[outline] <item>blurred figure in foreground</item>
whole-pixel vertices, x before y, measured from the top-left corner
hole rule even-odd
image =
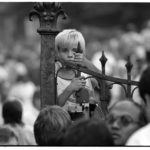
[[[11,101],[6,101],[3,105],[2,111],[2,115],[4,120],[4,124],[11,126],[18,134],[19,135],[18,139],[19,145],[34,145],[36,144],[35,141],[34,137],[33,132],[31,132],[28,128],[22,121],[22,106],[20,102],[16,99]]]
[[[123,100],[115,103],[110,109],[107,118],[106,116],[106,121],[107,123],[113,138],[115,145],[119,145],[121,146],[125,145],[126,142],[131,135],[138,129],[145,125],[147,122],[146,118],[144,114],[144,109],[138,104],[134,102],[132,101],[134,100]]]
[[[141,96],[145,104],[145,110],[146,116],[148,120],[149,123],[150,121],[150,66],[148,66],[144,71],[142,74],[141,79],[140,77],[139,88],[140,96]],[[150,139],[149,141],[150,135],[150,123],[147,124],[147,125],[140,129],[132,135],[130,139],[128,140],[126,145],[135,146],[135,145],[138,146],[150,146]]]
[[[19,141],[18,137],[19,138],[17,133],[16,133],[14,129],[9,126],[5,125],[1,125],[3,126],[0,126],[0,145],[19,145],[18,139]]]
[[[37,118],[34,124],[34,133],[37,144],[41,146],[57,146],[61,145],[61,138],[63,134],[68,127],[71,123],[71,120],[70,116],[67,111],[66,111],[62,108],[59,106],[54,105],[52,106],[47,106],[40,111],[40,113]]]
[[[9,97],[16,97],[20,99],[23,107],[23,112],[22,116],[23,122],[29,126],[30,126],[30,130],[33,131],[33,125],[35,120],[38,115],[39,111],[34,107],[33,102],[33,96],[35,92],[36,88],[36,87],[33,82],[29,79],[28,73],[20,73],[17,78],[17,82],[11,86],[8,96]]]
[[[111,134],[108,129],[107,126],[103,120],[99,121],[95,119],[91,119],[87,120],[84,120],[76,122],[68,129],[64,135],[64,138],[62,144],[64,146],[113,146],[113,140]]]

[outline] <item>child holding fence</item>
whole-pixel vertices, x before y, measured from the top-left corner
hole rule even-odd
[[[97,71],[96,67],[85,57],[86,50],[85,47],[85,41],[83,35],[78,31],[74,29],[66,29],[61,32],[56,36],[55,41],[55,47],[57,54],[58,52],[58,57],[60,61],[55,62],[55,70],[57,73],[57,95],[58,105],[59,105],[63,107],[75,118],[78,116],[85,116],[83,108],[84,108],[81,104],[81,103],[77,101],[77,92],[82,89],[87,89],[81,94],[84,95],[84,102],[82,102],[82,104],[84,103],[87,107],[85,108],[89,107],[89,103],[93,103],[95,104],[99,101],[95,99],[94,91],[93,87],[91,83],[91,79],[89,78],[85,81],[86,74],[81,73],[81,76],[77,77],[76,75],[76,71],[70,68],[64,68],[58,69],[63,66],[61,62],[66,61],[78,64],[79,65],[83,66],[93,71]],[[78,51],[78,46],[80,46],[80,54]],[[94,86],[98,85],[96,81]]]

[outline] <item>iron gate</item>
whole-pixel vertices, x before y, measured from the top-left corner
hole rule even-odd
[[[67,16],[62,8],[61,4],[56,2],[50,3],[46,3],[42,2],[40,3],[35,3],[33,10],[31,11],[29,15],[29,19],[31,20],[34,15],[38,17],[40,23],[40,27],[37,31],[41,36],[41,52],[40,69],[41,91],[41,103],[43,108],[45,104],[46,105],[53,105],[57,103],[56,94],[56,87],[55,66],[55,60],[56,56],[55,49],[55,37],[59,32],[58,28],[57,27],[57,21],[59,16],[62,16],[65,20]],[[71,68],[90,75],[91,77],[95,77],[99,82],[100,89],[100,96],[101,106],[103,110],[104,113],[107,113],[107,103],[106,99],[108,92],[107,92],[111,87],[112,85],[117,84],[118,84],[123,87],[124,90],[127,98],[131,98],[136,88],[138,88],[138,82],[134,81],[131,80],[131,76],[132,64],[131,65],[130,60],[129,58],[126,65],[125,65],[127,72],[127,79],[123,79],[110,76],[109,76],[105,74],[105,70],[107,59],[105,56],[104,51],[103,51],[101,56],[100,61],[102,68],[102,72],[100,73],[94,72],[78,65],[67,63],[66,65],[70,66]],[[106,84],[106,81],[112,82],[110,84]],[[131,86],[136,86],[132,91]]]

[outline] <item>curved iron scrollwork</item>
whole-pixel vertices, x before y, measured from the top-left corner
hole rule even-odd
[[[66,65],[71,68],[78,71],[83,72],[90,75],[91,76],[89,76],[84,79],[91,78],[95,78],[101,81],[101,85],[99,85],[100,87],[102,96],[101,97],[101,101],[106,101],[107,94],[107,90],[113,88],[111,87],[115,84],[117,84],[123,87],[126,97],[131,98],[132,98],[134,92],[136,88],[138,88],[138,84],[140,83],[136,81],[132,81],[131,78],[131,74],[132,66],[133,66],[130,61],[128,57],[128,59],[127,64],[125,66],[127,70],[127,79],[123,79],[115,77],[110,77],[112,76],[105,75],[105,65],[107,61],[107,59],[104,54],[104,50],[102,53],[102,58],[101,56],[100,61],[102,65],[102,73],[100,73],[94,72],[88,69],[83,67],[69,62],[65,62]],[[113,83],[110,84],[108,84],[106,85],[104,81],[105,80]],[[132,90],[131,91],[131,86],[137,86],[137,87]]]
[[[133,98],[133,95],[136,89],[140,87],[136,86],[132,91],[131,95]]]
[[[107,86],[113,86],[114,84],[121,85],[119,86],[123,87],[124,91],[125,91],[125,95],[127,95],[127,91],[125,85],[120,83],[114,83],[116,82],[110,84]]]

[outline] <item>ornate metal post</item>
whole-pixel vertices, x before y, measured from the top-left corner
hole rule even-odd
[[[40,3],[35,3],[33,10],[31,11],[29,15],[29,18],[32,22],[32,16],[35,15],[38,17],[40,23],[40,27],[37,31],[41,36],[41,53],[40,68],[41,94],[41,107],[43,107],[46,105],[52,105],[56,104],[55,89],[56,91],[55,80],[55,37],[58,33],[59,32],[57,28],[57,20],[59,16],[59,15],[63,15],[63,19],[64,18],[66,17],[64,11],[63,11],[61,6],[60,3],[52,3],[42,2]]]
[[[128,80],[127,89],[127,94],[126,92],[127,96],[126,94],[127,98],[132,98],[131,89],[131,71],[133,66],[130,61],[130,57],[128,57],[128,60],[126,65],[125,65],[127,72],[127,82]]]
[[[106,92],[107,89],[105,80],[101,80],[101,85],[100,86],[101,90],[100,95],[101,103],[101,107],[104,113],[105,116],[107,113],[107,102],[108,104],[106,97],[107,97]],[[104,51],[102,51],[102,55],[100,59],[101,64],[102,68],[102,75],[105,76],[105,67],[107,60],[107,59],[104,54]]]

